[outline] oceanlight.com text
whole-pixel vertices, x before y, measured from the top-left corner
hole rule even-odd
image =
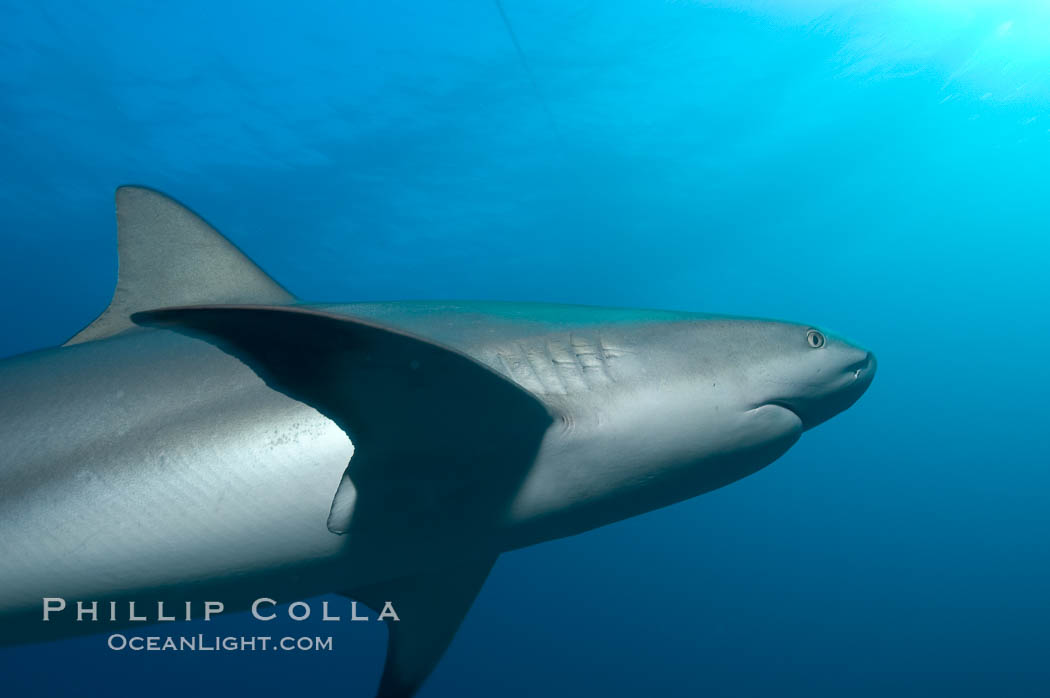
[[[333,637],[285,637],[275,638],[271,636],[210,636],[202,634],[187,636],[145,636],[116,633],[108,636],[107,645],[112,651],[149,652],[162,651],[185,652],[205,652],[300,651],[304,652],[333,650]]]

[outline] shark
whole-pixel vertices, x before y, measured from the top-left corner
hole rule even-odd
[[[505,552],[594,529],[724,487],[773,463],[810,430],[851,406],[871,384],[877,364],[873,353],[813,325],[696,313],[515,302],[419,301],[318,304],[296,298],[193,211],[153,189],[127,185],[116,190],[118,278],[110,306],[65,344],[0,360],[0,643],[13,644],[102,631],[101,624],[63,613],[41,620],[41,600],[100,599],[104,601],[223,599],[226,608],[245,609],[261,595],[274,602],[338,593],[376,609],[387,607],[388,648],[376,696],[412,697],[439,662],[498,557]],[[151,621],[170,620],[163,610],[142,616]]]

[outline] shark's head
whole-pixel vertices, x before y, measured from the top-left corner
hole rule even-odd
[[[662,406],[662,417],[682,433],[680,444],[682,451],[690,450],[699,477],[728,482],[769,464],[796,442],[800,435],[848,408],[867,390],[876,370],[874,354],[828,332],[810,325],[742,318],[706,318],[677,329],[677,340],[665,346],[663,357],[668,363],[667,374],[678,376],[675,401]],[[686,436],[685,424],[696,424],[693,434]]]
[[[822,423],[851,406],[865,391],[872,381],[877,366],[873,353],[832,334],[811,326],[760,321],[740,332],[742,344],[751,343],[753,357],[741,375],[743,407],[773,406],[788,410],[798,417],[803,429],[808,430]]]
[[[877,366],[873,353],[812,325],[745,318],[707,317],[663,328],[646,360],[647,389],[643,388],[631,396],[630,422],[641,427],[633,436],[645,449],[635,461],[646,482],[652,482],[654,501],[685,498],[725,485],[770,464],[797,442],[802,433],[826,421],[851,406],[871,384]]]
[[[530,540],[553,537],[632,516],[727,485],[772,463],[796,443],[803,432],[824,422],[853,404],[871,384],[877,366],[872,353],[811,325],[735,317],[693,316],[679,321],[642,323],[602,334],[609,380],[600,391],[583,392],[567,410],[572,417],[564,431],[564,443],[553,442],[549,448],[552,458],[531,471],[512,510],[515,520],[537,519]]]
[[[668,373],[676,373],[681,379],[677,392],[678,404],[664,410],[664,418],[677,422],[679,430],[686,422],[698,423],[700,433],[687,441],[697,460],[718,472],[725,465],[724,477],[731,478],[738,467],[743,475],[772,461],[793,444],[803,432],[813,428],[848,408],[863,394],[872,381],[877,365],[872,353],[830,333],[810,325],[742,318],[709,318],[690,324],[670,348]]]

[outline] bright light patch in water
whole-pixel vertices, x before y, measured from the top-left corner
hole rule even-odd
[[[960,97],[996,102],[1050,102],[1050,3],[1040,0],[898,0],[894,2],[827,0],[799,0],[779,3],[766,0],[698,0],[697,5],[759,15],[773,22],[808,26],[814,33],[841,38],[840,69],[844,75],[879,80],[934,75],[943,78],[945,102]]]

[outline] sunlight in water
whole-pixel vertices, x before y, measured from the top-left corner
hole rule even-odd
[[[760,15],[772,22],[807,25],[816,33],[837,35],[844,40],[841,58],[845,73],[877,79],[914,76],[929,70],[943,75],[946,99],[971,96],[984,101],[1046,103],[1050,98],[1050,3],[1039,0],[994,1],[990,0],[899,0],[892,2],[862,2],[846,0],[802,0],[780,3],[763,0],[702,0],[695,5]]]

